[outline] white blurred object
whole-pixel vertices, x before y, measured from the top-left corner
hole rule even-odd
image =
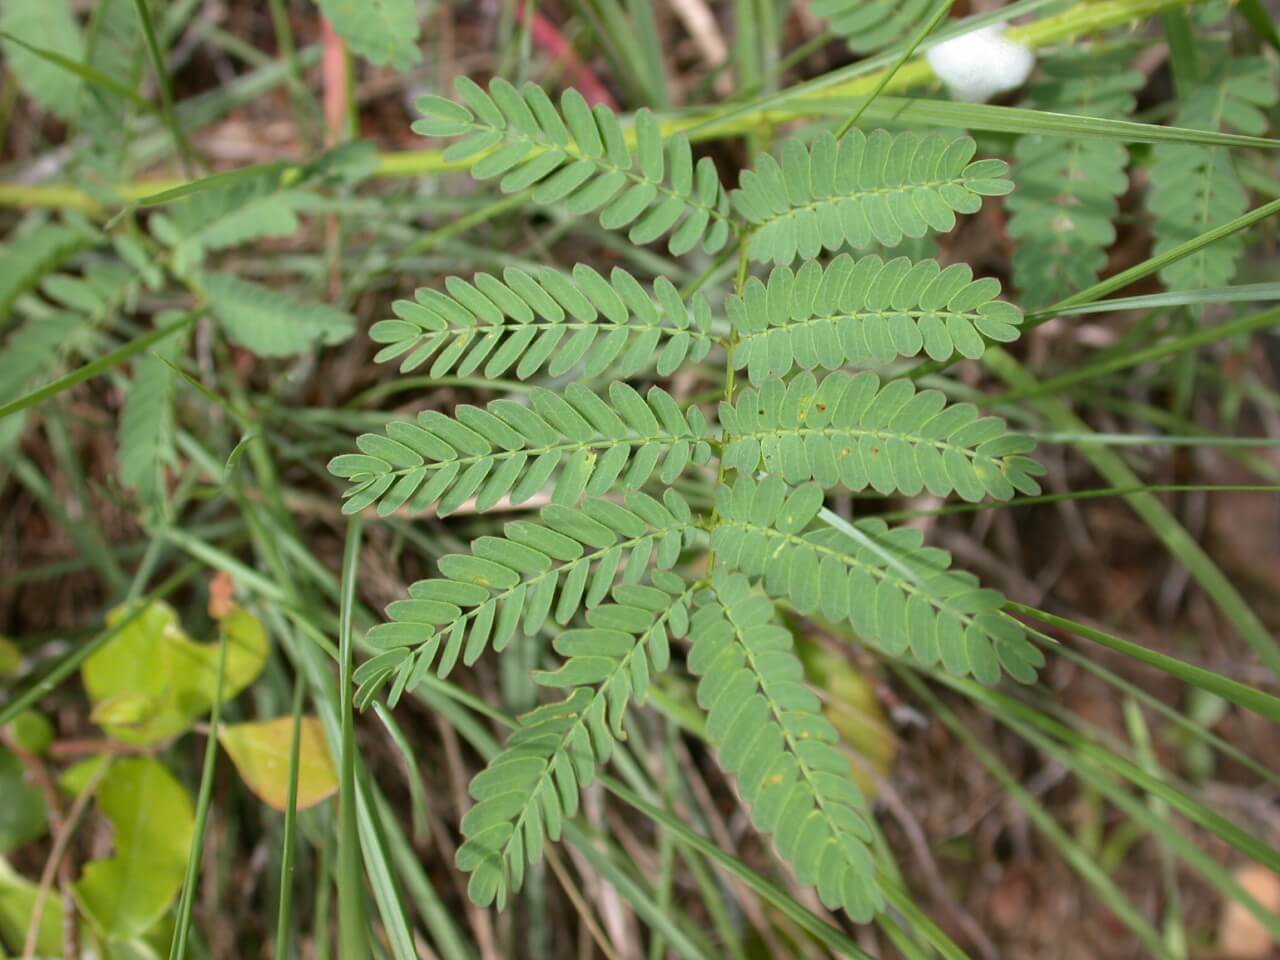
[[[1029,48],[1005,37],[1003,24],[975,30],[934,46],[927,51],[926,58],[930,66],[943,81],[954,98],[971,102],[985,102],[995,95],[1018,87],[1026,80],[1034,66],[1035,56]]]

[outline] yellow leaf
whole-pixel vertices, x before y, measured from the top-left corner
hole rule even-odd
[[[293,717],[285,716],[270,721],[224,726],[219,730],[219,739],[250,789],[269,805],[278,810],[285,810],[288,803]],[[297,809],[304,809],[320,802],[336,792],[338,785],[337,776],[320,720],[312,715],[301,719],[299,754]]]

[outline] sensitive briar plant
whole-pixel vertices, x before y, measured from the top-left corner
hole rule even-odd
[[[568,90],[556,105],[539,86],[494,80],[487,92],[463,77],[456,84],[461,103],[425,96],[418,132],[464,138],[447,151],[508,192],[523,191],[648,244],[665,235],[672,254],[738,245],[739,283],[720,311],[660,278],[650,287],[619,268],[606,277],[588,266],[447,278],[443,290],[422,289],[371,330],[383,360],[442,375],[612,378],[602,391],[576,382],[389,423],[329,466],[349,482],[345,511],[487,511],[504,498],[517,505],[550,491],[536,519],[518,519],[439,562],[437,576],[414,583],[366,638],[379,652],[356,671],[356,703],[367,704],[388,685],[391,704],[423,680],[547,629],[564,664],[533,679],[568,695],[523,717],[504,749],[474,781],[457,857],[476,903],[503,905],[579,805],[578,795],[625,735],[624,713],[671,664],[678,639],[721,766],[733,775],[753,822],[827,905],[866,921],[884,904],[869,848],[866,807],[778,613],[778,606],[834,623],[846,621],[861,641],[886,653],[994,684],[1004,672],[1029,683],[1044,660],[996,593],[952,566],[950,554],[872,516],[851,523],[822,509],[827,491],[949,495],[973,501],[1039,492],[1031,441],[934,389],[918,390],[895,363],[905,357],[979,357],[987,342],[1016,339],[1022,314],[965,265],[850,252],[952,229],[957,216],[1012,188],[1001,160],[975,160],[972,139],[860,131],[783,144],[780,159],[762,154],[731,193],[682,135],[664,140],[654,118],[642,110],[628,132],[611,112]],[[716,415],[659,387],[625,383],[668,376],[711,358],[723,366],[723,400]],[[695,510],[683,492],[696,479],[715,484],[714,502]],[[774,264],[765,278],[751,276],[750,263]],[[735,371],[744,370],[751,386],[737,390]]]
[[[0,47],[9,80],[0,285],[0,861],[0,955],[28,956],[295,953],[459,959],[641,950],[655,956],[1039,955],[1065,939],[1099,959],[1232,952],[1230,930],[1280,928],[1249,876],[1280,876],[1262,812],[1232,798],[1280,782],[1245,742],[1280,710],[1264,671],[1280,667],[1256,521],[1275,505],[1273,334],[1280,286],[1268,281],[1277,188],[1275,26],[1253,0],[1034,0],[979,8],[922,0],[813,0],[800,4],[289,2],[206,4],[0,0]],[[979,806],[984,837],[1019,828],[1031,899],[1071,925],[1003,923],[990,844],[957,861],[949,811]],[[462,84],[409,117],[423,82],[472,68],[513,80]],[[1082,802],[1104,805],[1112,844],[1070,828]]]

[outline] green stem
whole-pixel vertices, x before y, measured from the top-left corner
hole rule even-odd
[[[170,132],[181,158],[184,172],[190,176],[196,164],[196,158],[192,147],[181,128],[176,116],[171,81],[162,51],[160,47],[146,0],[133,0],[152,63],[161,97],[163,122]]]
[[[228,639],[224,634],[220,640],[217,677],[199,789],[193,835],[170,953],[170,960],[184,960],[187,954],[187,943],[191,924],[193,907],[210,807],[218,745],[218,736],[225,677]]]
[[[291,942],[294,865],[296,841],[297,800],[300,760],[300,739],[303,704],[306,684],[300,672],[295,678],[292,708],[293,723],[291,740],[288,797],[286,808],[280,872],[280,903],[278,913],[275,952],[276,960],[289,960]]]

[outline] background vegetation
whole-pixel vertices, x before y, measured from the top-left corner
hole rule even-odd
[[[1280,604],[1280,371],[1275,282],[1277,28],[1265,4],[1114,0],[930,4],[920,0],[558,0],[554,2],[0,0],[4,85],[0,98],[0,729],[0,956],[279,957],[1271,957],[1280,941],[1279,738]],[[456,77],[568,88],[617,112],[632,139],[689,137],[692,155],[729,190],[758,156],[850,126],[976,137],[979,157],[1007,159],[1014,188],[940,235],[895,250],[994,277],[1025,314],[1019,342],[946,360],[890,361],[890,370],[995,414],[1036,439],[1043,494],[975,504],[869,492],[828,497],[830,517],[904,521],[1002,593],[1047,661],[1035,683],[983,685],[861,644],[852,625],[786,611],[806,672],[872,806],[874,864],[890,908],[866,925],[826,909],[753,830],[715,756],[686,671],[657,679],[595,785],[503,912],[472,906],[455,857],[470,779],[503,742],[512,719],[545,699],[533,673],[558,666],[553,628],[414,686],[393,683],[366,634],[441,558],[545,505],[550,490],[483,503],[461,486],[416,503],[348,485],[326,467],[395,417],[582,383],[604,390],[603,369],[572,378],[568,359],[492,371],[449,347],[414,364],[390,305],[448,277],[585,264],[707,298],[697,329],[727,332],[726,300],[741,284],[739,250],[709,223],[670,240],[614,230],[521,182],[472,180],[439,140],[461,121],[431,95],[453,98]],[[978,26],[1003,23],[1038,59],[1033,75],[986,106],[953,99],[930,69],[926,48]],[[661,383],[686,411],[712,412],[724,391],[723,350],[622,357],[634,383]],[[776,357],[740,361],[739,387],[759,382]],[[677,485],[695,505],[711,504],[714,476]],[[787,238],[757,240],[759,258],[790,262]]]

